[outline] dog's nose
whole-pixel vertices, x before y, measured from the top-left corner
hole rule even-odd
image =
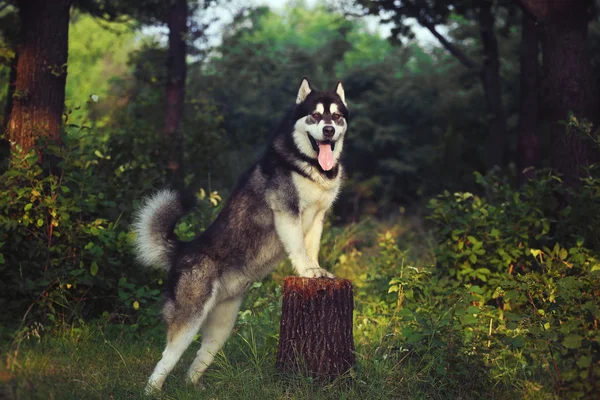
[[[323,133],[326,138],[331,138],[334,136],[335,132],[335,128],[331,126],[325,126],[323,129]]]

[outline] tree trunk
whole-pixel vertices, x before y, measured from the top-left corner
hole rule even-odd
[[[353,295],[351,282],[347,280],[322,278],[318,279],[286,277],[284,287],[277,365],[281,371],[300,372],[316,378],[331,378],[339,376],[350,369],[355,363],[353,335]]]
[[[495,25],[494,16],[492,12],[492,7],[493,1],[486,0],[482,2],[479,11],[479,26],[483,52],[483,63],[481,72],[481,76],[488,112],[488,123],[489,129],[486,148],[486,164],[488,168],[496,166],[503,166],[507,139],[507,134],[506,121],[502,98],[500,75],[500,66],[498,48],[498,44],[495,32]]]
[[[42,137],[59,143],[64,105],[67,70],[69,15],[71,0],[22,0],[18,2],[21,24],[21,32],[17,49],[18,57],[16,82],[12,108],[7,128],[8,137],[10,141],[21,146],[25,152],[35,146],[35,141]]]
[[[598,93],[597,82],[585,47],[588,31],[588,24],[591,17],[590,10],[593,5],[593,0],[555,0],[551,1],[541,0],[515,0],[526,13],[533,16],[540,25],[541,39],[543,54],[543,66],[548,87],[550,113],[553,121],[552,136],[552,169],[562,175],[565,183],[570,186],[578,186],[582,166],[587,166],[598,160],[598,151],[586,140],[559,122],[567,120],[570,111],[579,119],[586,119],[594,124],[598,123]]]
[[[164,131],[170,147],[168,167],[171,181],[176,188],[182,189],[184,185],[183,154],[183,136],[180,128],[184,107],[186,75],[187,71],[186,58],[187,53],[186,48],[187,22],[188,8],[186,0],[173,0],[170,7],[168,18],[169,36],[168,40],[169,44],[167,63],[166,114]]]
[[[565,0],[553,2],[552,16],[544,23],[544,33],[542,42],[544,70],[549,87],[551,115],[554,123],[552,130],[552,169],[562,175],[566,185],[577,187],[582,166],[587,166],[597,160],[596,151],[588,141],[566,128],[558,122],[567,120],[570,111],[579,119],[586,119],[594,124],[598,122],[598,102],[597,82],[585,47],[587,38],[589,17],[586,5],[587,1],[574,1]]]
[[[538,130],[539,102],[539,93],[538,89],[539,83],[539,67],[538,63],[539,43],[537,28],[535,22],[531,17],[524,13],[522,19],[522,36],[520,48],[520,99],[519,122],[519,135],[517,153],[518,186],[520,186],[528,180],[534,177],[534,170],[523,171],[528,167],[539,167],[541,156],[540,140]]]

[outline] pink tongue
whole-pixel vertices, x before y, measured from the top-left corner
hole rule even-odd
[[[318,161],[323,170],[327,171],[334,167],[334,162],[333,153],[331,147],[331,143],[319,143],[319,148]]]

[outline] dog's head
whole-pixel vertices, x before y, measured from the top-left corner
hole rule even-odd
[[[344,137],[347,130],[348,112],[342,83],[338,82],[333,91],[317,91],[312,88],[308,80],[304,78],[301,83],[297,96],[294,114],[295,127],[294,132],[294,140],[299,150],[307,156],[317,160],[321,168],[325,171],[331,170],[338,162],[342,150]]]

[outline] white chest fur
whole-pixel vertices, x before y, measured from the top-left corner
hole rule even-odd
[[[331,206],[335,200],[339,191],[341,184],[340,174],[337,178],[330,180],[326,180],[320,177],[320,179],[315,181],[294,173],[293,176],[293,181],[297,191],[299,199],[299,208],[301,216],[303,230],[305,234],[312,226],[316,218],[322,218],[324,214]]]

